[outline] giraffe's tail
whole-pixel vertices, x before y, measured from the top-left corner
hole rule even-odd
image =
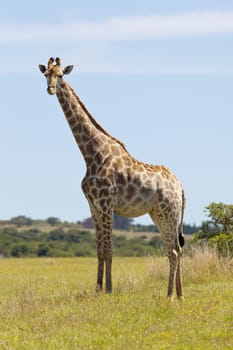
[[[181,219],[179,227],[179,237],[178,235],[179,243],[180,247],[183,247],[185,243],[185,240],[183,230],[183,219],[184,215],[185,203],[186,202],[183,188],[182,189],[182,204]]]

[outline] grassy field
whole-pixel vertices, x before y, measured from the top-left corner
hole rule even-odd
[[[233,268],[231,259],[220,260],[215,252],[208,249],[194,251],[192,256],[183,257],[183,278],[185,294],[185,302],[180,302],[175,299],[172,303],[166,299],[168,265],[165,257],[131,258],[114,258],[113,284],[114,290],[112,295],[95,295],[94,291],[96,275],[96,258],[86,258],[0,259],[0,349],[26,349],[31,350],[44,349],[53,350],[94,349],[98,350],[105,349],[114,350],[133,349],[188,349],[233,349]]]

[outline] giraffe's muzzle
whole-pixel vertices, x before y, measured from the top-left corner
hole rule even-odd
[[[48,87],[47,90],[48,94],[52,95],[55,94],[56,94],[56,87]]]

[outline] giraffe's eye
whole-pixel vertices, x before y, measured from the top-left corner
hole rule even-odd
[[[58,76],[57,74],[58,78],[62,78],[63,76],[63,74],[58,74]]]

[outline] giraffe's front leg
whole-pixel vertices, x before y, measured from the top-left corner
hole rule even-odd
[[[104,265],[105,265],[106,281],[106,292],[111,294],[112,288],[112,277],[111,273],[112,265],[112,235],[113,213],[115,193],[115,189],[112,183],[108,177],[101,176],[103,177],[95,177],[85,178],[82,183],[82,188],[88,200],[96,230],[97,252],[98,261],[97,280],[97,285],[96,287],[97,291],[101,291],[103,286]]]
[[[106,293],[111,293],[112,291],[112,241],[111,237],[108,237],[108,232],[105,237],[105,235],[104,235],[99,239],[98,240],[99,235],[97,233],[97,253],[98,261],[97,278],[97,282],[96,291],[98,292],[102,291],[103,287],[104,266],[105,264],[106,284]]]
[[[103,282],[104,268],[105,267],[106,292],[107,293],[111,293],[112,291],[112,246],[111,227],[105,224],[104,223],[102,231],[101,232],[101,238],[99,234],[97,234],[97,254],[98,260],[97,281],[97,291],[101,291],[103,286]]]
[[[104,267],[104,260],[101,248],[99,245],[98,239],[97,241],[97,255],[98,261],[97,276],[97,280],[96,291],[97,293],[102,291],[103,287],[103,283]]]
[[[106,276],[106,293],[112,293],[112,248],[111,246],[110,253],[109,251],[108,255],[105,260]]]
[[[101,231],[96,233],[97,241],[97,255],[98,259],[97,282],[97,291],[101,291],[103,287],[103,283],[104,269],[105,268],[106,291],[106,293],[111,293],[112,291],[112,226],[108,224],[109,220],[105,221],[106,220],[102,219],[102,223],[104,223],[100,226],[102,227]],[[104,218],[107,214],[103,214]]]
[[[98,258],[98,262],[97,279],[96,292],[98,293],[102,291],[103,287],[103,281],[104,265],[104,260],[102,258]]]

